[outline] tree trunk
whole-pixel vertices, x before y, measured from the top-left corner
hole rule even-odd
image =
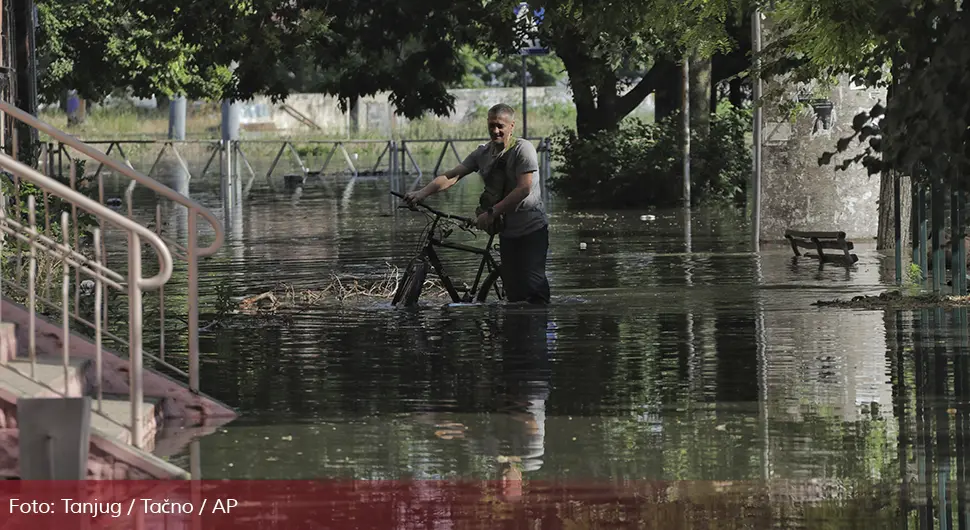
[[[880,174],[880,188],[878,206],[877,250],[887,250],[895,248],[894,213],[893,212],[894,196],[893,185],[893,174],[887,171]]]
[[[581,74],[574,76],[570,73],[574,104],[577,110],[577,116],[576,120],[578,137],[587,138],[600,131],[608,128],[604,122],[605,117],[597,109],[596,101],[593,95],[592,87],[584,82],[588,78]]]
[[[710,58],[701,58],[695,54],[690,60],[689,98],[690,102],[690,121],[692,144],[690,157],[691,171],[691,179],[695,184],[696,189],[693,193],[696,199],[702,197],[711,177],[705,166],[705,151],[710,133],[712,106],[712,62]]]
[[[599,132],[606,130],[616,129],[619,123],[609,124],[610,119],[597,109],[595,105],[576,102],[577,114],[577,135],[583,138],[587,138]]]
[[[577,112],[577,136],[586,138],[600,131],[617,131],[621,121],[635,109],[654,89],[655,81],[660,75],[654,66],[634,88],[622,96],[618,95],[617,80],[613,72],[605,69],[602,65],[585,58],[579,60],[572,58],[564,59],[570,79],[574,102]]]
[[[659,122],[669,117],[679,111],[682,106],[681,97],[682,84],[680,76],[674,75],[669,75],[658,79],[655,94],[655,122]],[[658,66],[662,64],[664,68],[674,72],[679,71],[679,67],[674,62],[661,58],[658,62]]]
[[[895,250],[894,199],[894,171],[882,171],[880,175],[880,190],[878,206],[877,250]],[[911,193],[910,179],[900,179],[900,211],[903,240],[906,240],[907,213],[915,216],[913,209],[918,205],[913,204]],[[891,106],[898,77],[898,65],[892,65],[893,81],[887,91],[887,106]]]
[[[351,134],[356,134],[360,132],[360,103],[359,98],[353,97],[350,102],[349,109],[349,126]]]
[[[727,93],[730,103],[736,108],[741,108],[744,102],[745,96],[743,79],[736,76],[750,68],[751,64],[752,37],[751,32],[751,15],[750,11],[745,11],[736,24],[730,21],[726,27],[730,36],[736,42],[737,47],[727,54],[719,53],[712,58],[712,69],[711,74],[712,82],[715,86],[722,81],[729,80]],[[716,111],[716,102],[710,107]]]
[[[588,137],[599,132],[608,131],[614,132],[618,130],[620,122],[623,117],[618,116],[616,112],[608,107],[600,108],[599,106],[576,102],[577,116],[577,135],[580,137]]]
[[[690,59],[690,123],[693,133],[702,141],[706,139],[710,131],[711,114],[715,109],[711,107],[712,93],[712,63],[710,58],[704,59],[695,56]]]
[[[588,50],[576,47],[572,41],[565,41],[557,49],[568,75],[577,112],[577,133],[579,137],[586,138],[600,131],[615,131],[619,129],[620,122],[637,108],[650,94],[654,93],[660,81],[669,78],[678,79],[673,73],[677,70],[666,68],[667,64],[663,64],[659,61],[628,91],[620,96],[616,72],[599,58],[588,55]]]
[[[15,73],[15,105],[23,111],[36,116],[37,112],[37,77],[35,47],[35,28],[33,22],[34,0],[12,0],[12,43],[8,41],[7,45],[13,47],[14,64],[10,65]],[[30,165],[35,163],[33,149],[39,140],[38,130],[17,121],[19,131],[20,153],[21,159]]]
[[[743,87],[741,79],[735,78],[730,81],[730,87],[729,102],[737,109],[742,108],[744,99]]]
[[[712,78],[710,96],[709,107],[712,111],[712,113],[716,113],[718,105],[722,95],[719,87],[719,83]]]
[[[877,250],[895,250],[894,199],[893,173],[888,171],[882,173],[880,177],[880,191],[878,209]],[[902,178],[900,188],[900,218],[903,248],[906,248],[909,217],[912,206],[911,193],[908,179]]]

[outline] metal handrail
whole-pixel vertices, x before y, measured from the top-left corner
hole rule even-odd
[[[137,278],[137,286],[144,290],[157,289],[166,283],[170,278],[173,271],[173,262],[171,253],[164,241],[152,230],[129,218],[122,215],[102,204],[16,160],[4,153],[0,153],[0,167],[64,199],[113,224],[122,229],[137,233],[157,250],[160,261],[160,269],[157,275],[150,278]]]
[[[225,229],[211,211],[192,199],[159,182],[127,165],[116,160],[69,134],[4,101],[0,101],[0,111],[70,147],[133,181],[126,191],[130,199],[134,184],[139,184],[172,201],[187,208],[187,242],[184,256],[187,263],[188,283],[186,287],[188,331],[189,388],[196,393],[200,392],[199,368],[200,364],[198,298],[198,258],[213,255],[220,249],[225,240]],[[214,241],[207,247],[198,247],[198,214],[210,224],[215,236]],[[161,329],[163,340],[157,360],[167,368],[185,374],[166,362],[164,347],[164,329]],[[164,326],[164,290],[160,290],[160,310],[162,326]],[[155,229],[161,230],[160,224]],[[177,247],[181,245],[171,243]]]
[[[194,200],[181,194],[169,187],[136,170],[113,159],[70,134],[57,129],[43,121],[4,101],[0,101],[0,111],[5,113],[49,136],[108,166],[114,171],[124,175],[164,197],[174,202],[184,206],[191,211],[195,211],[208,221],[215,233],[216,240],[207,247],[196,249],[200,256],[209,256],[219,250],[224,242],[224,231],[219,221],[211,211]]]
[[[171,277],[173,270],[173,259],[169,248],[158,235],[139,223],[118,213],[5,154],[0,152],[0,166],[17,177],[69,202],[126,231],[128,235],[128,273],[129,375],[129,397],[131,405],[130,441],[135,447],[143,448],[143,348],[142,291],[161,288]],[[35,279],[36,255],[37,250],[63,260],[62,350],[65,373],[65,396],[68,391],[67,367],[69,359],[71,334],[68,301],[69,270],[71,266],[96,278],[97,292],[95,307],[95,348],[99,410],[101,405],[102,370],[101,327],[101,291],[104,284],[117,288],[122,286],[111,279],[121,275],[101,265],[100,232],[97,228],[94,233],[97,264],[90,264],[86,257],[70,247],[67,234],[68,213],[62,212],[63,243],[59,244],[37,231],[34,195],[28,196],[29,226],[24,226],[19,221],[7,217],[4,204],[0,204],[0,225],[5,233],[10,233],[29,244],[31,264],[27,291],[29,316],[28,330],[31,373],[36,369],[35,339],[36,335]],[[159,262],[159,273],[149,278],[142,278],[142,240],[154,248]]]

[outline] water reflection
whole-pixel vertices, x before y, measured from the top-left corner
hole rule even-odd
[[[516,482],[542,467],[545,445],[546,404],[549,397],[551,376],[550,358],[556,337],[555,324],[549,320],[549,311],[541,308],[531,309],[516,308],[503,312],[496,332],[499,338],[500,360],[493,387],[495,395],[490,412],[474,416],[472,425],[450,420],[448,413],[436,415],[436,436],[445,440],[460,440],[467,445],[465,450],[494,459],[503,479]]]
[[[544,310],[496,306],[446,307],[430,302],[416,311],[397,311],[384,300],[333,303],[258,321],[239,316],[230,328],[214,328],[202,334],[204,390],[240,409],[243,418],[199,442],[203,478],[503,479],[505,498],[534,502],[550,481],[603,486],[603,495],[637,499],[645,507],[628,514],[649,522],[675,516],[685,527],[734,528],[967,528],[968,378],[967,310],[887,312],[812,307],[813,301],[871,293],[892,281],[891,260],[864,242],[857,244],[858,263],[850,270],[794,260],[785,245],[765,246],[758,258],[745,251],[748,239],[744,225],[729,214],[696,210],[687,233],[681,211],[656,212],[656,221],[640,222],[640,212],[574,212],[552,209],[549,274],[557,298]],[[218,305],[217,286],[229,300],[271,289],[280,281],[298,288],[320,287],[332,274],[364,273],[405,259],[424,223],[389,203],[389,183],[359,181],[346,196],[347,180],[325,191],[309,182],[299,196],[258,194],[241,205],[236,234],[217,258],[203,262],[203,304]],[[440,206],[457,214],[473,209],[478,184],[469,179]],[[218,204],[218,198],[194,190],[205,204]],[[188,467],[187,451],[173,459]],[[459,272],[470,262],[449,261]]]
[[[896,395],[895,415],[899,422],[898,452],[896,456],[899,480],[900,528],[967,528],[968,505],[966,496],[968,443],[967,421],[970,410],[967,398],[968,352],[967,309],[948,311],[936,309],[914,311],[909,323],[901,312],[893,316],[894,329],[891,335],[895,355],[893,371]]]

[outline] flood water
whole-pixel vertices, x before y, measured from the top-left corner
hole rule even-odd
[[[812,302],[876,292],[893,283],[892,256],[878,254],[870,242],[856,241],[859,263],[851,270],[792,258],[790,247],[769,244],[758,256],[749,252],[747,227],[736,212],[696,209],[687,235],[681,211],[571,212],[551,200],[549,270],[554,302],[547,308],[444,304],[441,299],[424,300],[418,309],[395,308],[383,297],[333,301],[263,319],[239,314],[228,324],[201,332],[203,391],[238,409],[241,417],[200,441],[202,479],[500,479],[509,460],[517,461],[526,485],[558,482],[652,489],[650,519],[685,528],[966,528],[970,393],[966,311],[870,311],[814,307]],[[426,218],[392,206],[387,180],[361,180],[348,192],[346,179],[329,187],[310,184],[302,193],[259,191],[232,212],[224,250],[201,263],[204,323],[218,307],[287,284],[296,291],[323,288],[336,276],[379,275],[389,263],[402,268],[414,251]],[[471,215],[481,186],[472,177],[433,200],[445,211]],[[476,262],[449,252],[444,263],[458,280],[471,282]],[[227,216],[216,192],[192,192],[196,199]],[[188,469],[187,450],[171,458]],[[452,237],[481,244],[462,232]]]

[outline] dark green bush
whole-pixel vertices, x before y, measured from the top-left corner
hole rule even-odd
[[[627,120],[617,133],[602,132],[585,139],[578,138],[573,130],[560,130],[553,137],[553,157],[559,168],[550,183],[550,188],[574,206],[607,208],[668,207],[681,204],[683,193],[680,136],[681,121],[679,115],[673,115],[658,123],[648,123],[638,119]],[[750,111],[727,107],[712,115],[710,133],[705,141],[693,134],[691,143],[692,159],[691,175],[692,202],[726,202],[742,205],[745,199],[746,184],[751,170],[751,154],[747,137],[751,130]]]

